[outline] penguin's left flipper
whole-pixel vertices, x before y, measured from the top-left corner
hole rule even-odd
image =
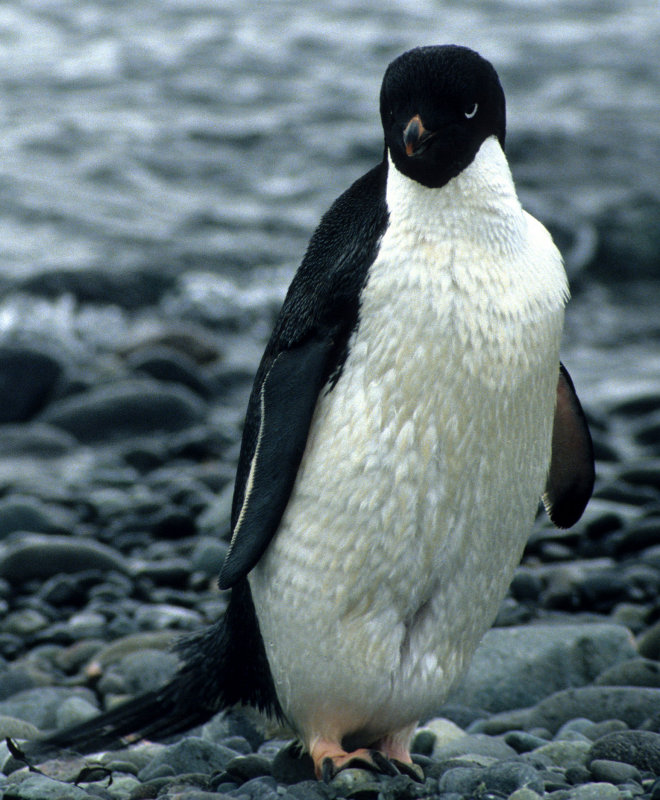
[[[234,526],[229,550],[219,576],[219,586],[224,589],[232,587],[255,566],[277,530],[292,489],[306,443],[310,425],[319,392],[326,381],[329,357],[334,342],[329,338],[311,338],[288,350],[282,350],[275,355],[262,381],[258,397],[258,432],[244,490],[243,501]]]
[[[547,512],[552,522],[559,528],[569,528],[579,520],[592,494],[595,476],[593,445],[587,421],[569,374],[564,365],[560,365],[552,439],[552,452],[550,466],[543,501]]]

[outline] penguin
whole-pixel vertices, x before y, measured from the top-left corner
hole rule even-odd
[[[341,195],[322,218],[289,289],[260,363],[248,404],[233,497],[230,546],[219,576],[220,589],[232,590],[224,618],[178,646],[183,665],[171,682],[80,725],[55,733],[37,745],[90,752],[147,737],[166,737],[201,723],[223,708],[246,704],[289,724],[311,757],[317,776],[327,780],[349,765],[420,777],[409,751],[415,725],[437,713],[494,619],[520,559],[541,500],[555,526],[570,527],[580,518],[594,487],[594,458],[588,424],[559,351],[568,286],[562,259],[547,230],[521,207],[505,155],[505,97],[494,66],[469,47],[448,45],[419,47],[396,58],[386,69],[379,98],[384,138],[384,159]]]

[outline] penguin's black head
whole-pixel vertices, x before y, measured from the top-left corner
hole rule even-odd
[[[398,171],[428,187],[441,187],[471,163],[484,140],[495,134],[504,148],[505,130],[505,98],[499,79],[493,66],[476,52],[464,47],[449,45],[416,48],[403,54],[392,62],[386,70],[381,90],[380,107],[386,146]]]

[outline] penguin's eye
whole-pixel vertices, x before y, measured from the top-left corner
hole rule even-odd
[[[478,104],[475,102],[471,108],[467,111],[464,112],[467,119],[471,119],[476,115],[478,108]]]

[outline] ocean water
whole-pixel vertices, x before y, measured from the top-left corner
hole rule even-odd
[[[376,5],[366,0],[309,1],[267,0],[8,0],[0,5],[0,287],[0,335],[16,323],[8,309],[25,279],[49,272],[99,270],[113,274],[138,270],[187,280],[197,293],[237,292],[241,302],[265,303],[281,295],[321,214],[338,194],[380,158],[382,149],[377,97],[383,71],[392,57],[419,44],[455,42],[476,48],[496,65],[508,98],[508,153],[524,204],[551,228],[565,254],[576,296],[568,318],[566,348],[588,386],[597,391],[603,376],[600,357],[623,345],[640,349],[616,368],[623,382],[657,368],[660,224],[660,113],[660,9],[656,0],[387,0]]]

